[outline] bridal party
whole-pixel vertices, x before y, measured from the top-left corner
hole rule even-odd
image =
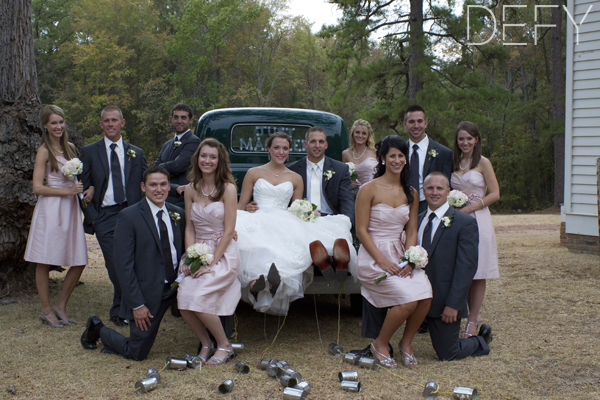
[[[365,339],[365,347],[350,352],[375,358],[385,368],[418,368],[419,348],[412,345],[416,335],[428,334],[438,359],[448,361],[490,354],[492,324],[482,312],[487,280],[499,277],[496,241],[489,206],[500,199],[498,183],[490,160],[483,156],[481,136],[476,124],[464,120],[455,127],[451,149],[429,138],[427,112],[417,104],[407,108],[402,116],[404,135],[392,134],[378,140],[368,120],[355,120],[343,140],[314,112],[314,120],[295,125],[281,124],[275,129],[234,125],[227,141],[208,130],[191,132],[195,112],[182,102],[171,109],[172,136],[162,147],[155,162],[149,166],[144,150],[124,140],[126,122],[119,106],[107,105],[97,118],[103,137],[79,150],[70,142],[66,128],[67,115],[56,105],[43,106],[38,117],[43,128],[33,174],[33,191],[38,197],[33,215],[24,259],[36,265],[35,279],[40,303],[39,319],[47,328],[81,329],[80,344],[84,350],[118,355],[137,361],[147,358],[157,337],[165,313],[181,316],[200,344],[192,350],[206,367],[219,367],[236,355],[231,341],[235,311],[240,301],[250,304],[254,312],[286,317],[291,303],[310,294],[310,286],[325,281],[360,288],[361,334]],[[102,252],[106,274],[113,287],[110,308],[89,310],[87,321],[75,321],[69,313],[68,301],[88,262],[85,233],[94,236]],[[48,273],[55,265],[69,268],[56,299],[51,298]],[[243,174],[230,162],[245,157],[262,163],[248,161]],[[327,148],[347,144],[337,160]],[[399,343],[390,342],[397,331]]]

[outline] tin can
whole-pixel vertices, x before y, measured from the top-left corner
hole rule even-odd
[[[307,381],[302,381],[298,383],[295,388],[298,389],[304,390],[307,394],[310,393],[310,392],[312,388],[309,382]]]
[[[358,393],[360,392],[362,387],[361,386],[360,382],[354,381],[342,381],[341,384],[341,388],[345,391]]]
[[[167,369],[178,370],[183,370],[187,368],[187,361],[184,359],[177,358],[173,357],[167,357],[165,363]]]
[[[477,394],[477,389],[465,387],[455,387],[453,393],[453,399],[468,400],[474,400],[477,398],[478,392]]]
[[[134,387],[136,390],[138,394],[148,393],[150,391],[155,389],[158,385],[159,381],[154,376],[152,377],[146,378],[139,381],[135,383]]]
[[[307,392],[303,390],[289,387],[285,387],[283,394],[283,399],[286,400],[306,400],[307,398]]]
[[[234,367],[240,374],[245,375],[249,374],[250,370],[250,367],[243,362],[239,361],[241,362],[236,363]]]
[[[149,368],[146,374],[148,378],[153,377],[155,377],[157,380],[159,384],[161,380],[161,378],[159,372],[154,368]]]
[[[355,371],[346,371],[342,372],[338,372],[338,382],[347,381],[358,381],[358,373]]]
[[[352,365],[359,365],[359,361],[361,357],[360,355],[352,353],[345,353],[343,356],[343,361]]]
[[[229,379],[228,379],[218,386],[218,393],[221,394],[225,394],[229,393],[233,390],[234,386],[234,384],[233,380]]]
[[[202,365],[202,360],[197,356],[186,354],[184,358],[186,361],[188,369],[189,368],[195,368],[193,369],[200,368]]]
[[[375,370],[379,369],[380,365],[377,359],[366,357],[361,357],[359,360],[359,366],[363,368]]]
[[[436,398],[438,389],[438,386],[436,382],[430,381],[425,385],[423,393],[423,397],[427,399],[432,399]]]
[[[335,356],[342,356],[343,354],[343,348],[339,345],[337,343],[333,343],[333,342],[329,344],[328,349],[330,353],[331,354]]]

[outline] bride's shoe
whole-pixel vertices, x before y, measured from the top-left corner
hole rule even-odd
[[[258,279],[252,284],[251,284],[249,291],[254,297],[256,302],[259,291],[265,290],[266,284],[264,275],[260,275]]]
[[[397,364],[393,358],[384,355],[376,350],[372,342],[370,345],[371,353],[372,351],[373,355],[379,362],[382,366],[390,368],[397,368]],[[376,354],[382,357],[384,359],[380,360],[380,359],[376,357]]]
[[[201,346],[200,352],[199,351],[198,357],[202,362],[203,364],[206,363],[209,358],[214,354],[215,350],[215,348],[212,342],[210,346]],[[206,356],[201,355],[200,353],[201,351],[203,349],[209,349],[208,355]]]
[[[335,240],[333,248],[333,258],[336,262],[336,268],[335,272],[337,281],[342,282],[346,280],[348,276],[348,264],[350,260],[349,246],[346,240],[341,238]]]
[[[267,276],[267,280],[270,284],[270,292],[272,296],[276,296],[275,295],[280,285],[281,281],[280,275],[274,263],[272,263],[272,264],[269,271]]]
[[[466,325],[465,329],[460,331],[460,338],[466,338],[474,336],[477,334],[477,322],[474,322],[468,321]]]
[[[336,275],[331,265],[329,264],[327,251],[325,247],[321,241],[317,240],[310,243],[309,247],[311,256],[313,263],[321,272],[325,279],[330,280],[334,280]]]
[[[64,327],[63,323],[59,320],[58,324],[55,324],[50,321],[47,315],[42,312],[40,314],[40,319],[42,323],[54,328],[62,328]]]

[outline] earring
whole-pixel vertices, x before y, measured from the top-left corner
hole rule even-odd
[[[383,161],[380,162],[382,163],[380,164],[385,165],[385,162]]]
[[[271,159],[271,156],[269,152],[268,154],[268,161],[272,160]]]

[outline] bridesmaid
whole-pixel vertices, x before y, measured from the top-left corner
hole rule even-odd
[[[206,243],[212,250],[214,258],[210,265],[202,267],[192,275],[189,267],[181,262],[179,270],[186,275],[180,284],[177,299],[181,315],[203,345],[199,354],[205,365],[212,366],[220,365],[227,361],[234,353],[222,326],[219,316],[228,316],[234,313],[241,296],[241,286],[237,278],[240,262],[237,244],[233,239],[237,212],[237,191],[234,178],[231,173],[228,154],[223,144],[211,137],[202,141],[191,159],[192,168],[188,177],[190,182],[189,189],[184,191],[186,220],[185,241],[186,249],[196,243]],[[212,333],[216,340],[217,346],[216,352],[207,330]]]
[[[499,186],[491,162],[486,158],[482,156],[481,141],[478,129],[472,122],[465,121],[458,124],[455,132],[454,155],[454,170],[451,180],[451,188],[459,190],[466,194],[469,198],[467,205],[459,211],[473,215],[476,219],[479,231],[479,258],[477,272],[471,284],[468,296],[469,315],[465,330],[461,331],[461,337],[469,337],[477,334],[477,326],[483,322],[480,312],[486,289],[486,279],[499,278],[497,249],[495,234],[490,212],[488,206],[499,200]]]
[[[74,320],[69,318],[66,312],[67,302],[88,261],[85,237],[77,195],[82,193],[82,183],[73,178],[67,178],[61,171],[62,166],[70,159],[76,158],[76,147],[69,142],[65,126],[65,116],[62,109],[54,105],[47,105],[40,112],[40,119],[43,126],[42,143],[36,154],[33,176],[33,193],[39,196],[33,215],[26,250],[24,256],[25,261],[36,263],[36,284],[42,308],[39,318],[43,323],[55,328],[77,324]],[[66,266],[70,267],[66,275],[56,304],[52,307],[49,297],[49,272],[52,266]],[[91,195],[86,195],[86,200],[91,202]]]
[[[350,162],[354,163],[356,167],[355,171],[358,176],[357,180],[352,181],[352,186],[355,191],[362,185],[372,180],[375,173],[375,169],[377,165],[374,136],[370,123],[364,120],[360,119],[354,122],[349,137],[349,148],[342,152],[342,161],[345,163]]]
[[[408,264],[401,269],[398,264],[404,253],[405,248],[401,240],[401,233],[406,230],[406,248],[417,244],[419,193],[409,186],[408,144],[398,136],[392,135],[383,139],[378,145],[377,151],[378,165],[374,180],[364,185],[357,195],[356,204],[356,215],[357,235],[362,243],[358,255],[358,276],[362,284],[361,293],[366,301],[378,308],[389,308],[379,335],[371,345],[371,350],[384,367],[397,367],[396,361],[390,357],[388,346],[392,335],[406,322],[403,336],[398,345],[402,353],[402,363],[409,368],[417,365],[417,361],[413,354],[412,342],[430,307],[432,295],[432,288],[424,269],[413,270]],[[376,285],[373,280],[386,272],[393,275]]]

